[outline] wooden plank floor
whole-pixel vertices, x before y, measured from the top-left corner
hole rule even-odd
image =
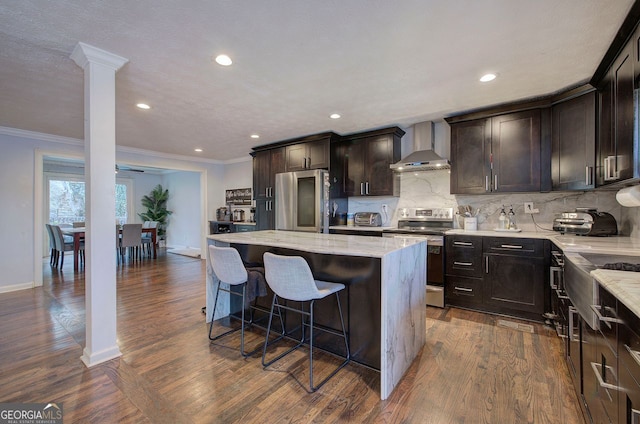
[[[66,423],[281,423],[285,422],[430,423],[577,423],[584,422],[568,372],[561,358],[561,342],[550,329],[535,324],[533,333],[496,325],[498,317],[457,309],[427,308],[427,344],[389,400],[379,401],[379,374],[361,366],[349,364],[315,394],[307,394],[303,386],[308,383],[306,350],[296,352],[263,371],[258,355],[244,360],[238,353],[239,333],[223,338],[220,344],[210,344],[201,308],[205,303],[205,266],[202,260],[160,252],[158,260],[147,259],[118,268],[118,340],[123,356],[88,370],[80,360],[85,337],[84,273],[73,274],[71,259],[60,272],[44,264],[45,283],[43,288],[0,294],[0,402],[62,402]],[[319,355],[318,374],[334,363],[336,359]],[[262,332],[250,332],[247,344],[261,343]]]

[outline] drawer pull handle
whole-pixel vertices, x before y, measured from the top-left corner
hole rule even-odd
[[[621,319],[603,316],[600,311],[602,306],[598,305],[590,305],[593,311],[601,322],[610,323],[623,324],[625,323]]]
[[[473,264],[474,263],[466,262],[460,262],[454,261],[454,265],[465,266],[472,266]]]
[[[517,249],[523,249],[523,246],[519,245],[514,245],[502,244],[501,246],[502,248]]]
[[[560,289],[556,289],[556,293],[558,298],[560,299],[569,300],[569,297],[567,295],[563,294],[562,294]]]
[[[640,352],[632,349],[627,345],[625,344],[624,346],[628,352],[637,364],[640,365]]]
[[[621,389],[617,386],[609,383],[604,382],[598,368],[599,368],[603,367],[601,365],[597,363],[591,362],[591,366],[598,381],[599,386],[604,388],[607,389],[619,391]],[[615,375],[614,370],[613,368],[609,366],[605,366],[610,372],[613,375]]]
[[[466,242],[454,241],[454,245],[463,246],[471,246],[474,245],[470,242]]]
[[[473,289],[461,287],[455,286],[455,290],[459,291],[468,292],[473,292]]]

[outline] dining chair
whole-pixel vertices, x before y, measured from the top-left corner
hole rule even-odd
[[[52,225],[51,227],[53,235],[55,241],[56,251],[54,263],[53,265],[58,268],[58,261],[59,263],[59,267],[62,268],[64,263],[64,253],[67,251],[74,251],[74,246],[73,237],[66,235],[64,235],[60,226],[56,225]],[[81,241],[80,246],[79,259],[82,264],[84,261],[84,242]]]
[[[49,239],[50,255],[50,265],[53,265],[57,252],[55,240],[53,231],[50,224],[45,224],[45,225]]]
[[[122,227],[122,236],[119,243],[120,255],[124,261],[124,253],[128,247],[129,253],[128,255],[130,259],[133,256],[138,257],[140,250],[141,244],[142,224],[124,224]]]
[[[145,245],[147,248],[147,256],[151,257],[152,247],[152,240],[153,242],[152,234],[148,232],[143,232],[141,236],[141,240],[143,255],[145,252]],[[142,228],[156,228],[157,230],[158,223],[157,221],[144,221]]]
[[[284,256],[266,252],[263,257],[267,283],[274,293],[263,350],[262,365],[266,368],[303,345],[306,341],[305,328],[309,329],[308,341],[309,345],[309,387],[311,392],[315,392],[350,361],[349,344],[339,296],[339,292],[346,288],[344,284],[315,280],[308,264],[304,258],[299,256]],[[314,385],[313,360],[314,342],[314,330],[319,330],[339,336],[344,340],[345,345],[346,359],[317,385]],[[275,307],[281,322],[283,322],[282,309],[301,314],[302,319],[301,332],[301,337],[296,345],[266,362],[267,347],[281,339],[282,337],[270,342],[269,338]],[[331,295],[335,293],[342,332],[323,326],[315,326],[314,321],[314,309],[315,301]],[[281,303],[279,298],[297,303],[288,302]],[[300,301],[300,309],[293,306]],[[304,305],[309,305],[305,311]]]
[[[250,352],[244,351],[244,346],[245,324],[252,325],[252,317],[248,322],[245,319],[248,273],[238,252],[235,248],[229,247],[220,247],[209,245],[209,255],[211,267],[215,275],[219,281],[215,296],[214,306],[209,331],[209,340],[214,341],[226,335],[234,332],[240,329],[241,333],[240,352],[243,357],[248,357],[261,349],[260,345]],[[227,331],[212,337],[214,323],[215,313],[217,306],[218,295],[221,290],[233,295],[242,297],[241,326]],[[231,286],[241,286],[242,292],[233,291]],[[230,286],[227,288],[220,287],[224,284]]]

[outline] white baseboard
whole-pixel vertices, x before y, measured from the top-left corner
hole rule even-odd
[[[27,289],[31,289],[35,287],[34,282],[26,282],[28,283],[23,283],[5,286],[0,286],[0,293],[5,293],[10,292]]]

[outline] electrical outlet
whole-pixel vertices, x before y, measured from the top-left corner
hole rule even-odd
[[[534,206],[533,202],[525,202],[524,205],[524,212],[530,214],[540,213],[539,212],[539,210],[534,208]]]

